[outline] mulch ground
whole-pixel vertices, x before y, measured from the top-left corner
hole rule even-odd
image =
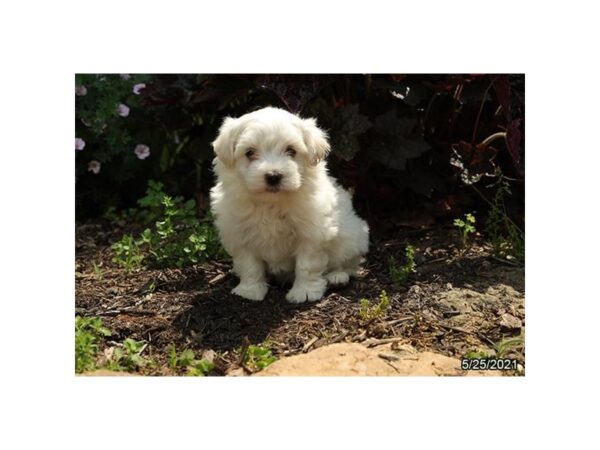
[[[178,351],[190,348],[199,356],[209,351],[214,357],[216,375],[223,375],[240,368],[240,354],[245,346],[268,341],[274,355],[280,358],[337,342],[361,342],[371,339],[396,338],[419,349],[435,351],[450,356],[461,357],[471,349],[489,349],[503,338],[522,334],[524,330],[524,309],[507,311],[523,321],[523,327],[507,327],[501,318],[509,306],[493,303],[476,306],[475,320],[466,319],[458,327],[452,319],[461,313],[438,300],[449,292],[465,290],[467,296],[500,288],[517,294],[521,299],[524,294],[524,267],[494,258],[489,245],[476,236],[468,249],[462,249],[456,230],[441,228],[419,230],[399,229],[382,233],[372,232],[370,249],[361,277],[340,288],[330,288],[321,301],[299,305],[288,304],[285,300],[286,286],[273,285],[264,302],[251,302],[230,294],[238,279],[230,273],[231,263],[226,260],[209,262],[182,269],[138,270],[128,274],[114,263],[110,245],[121,237],[125,230],[111,227],[108,223],[85,223],[76,227],[76,290],[75,315],[101,318],[115,334],[102,344],[105,349],[127,338],[148,342],[143,354],[157,363],[141,370],[144,375],[176,375],[168,366],[168,348],[174,344]],[[389,260],[392,255],[398,261],[402,261],[406,242],[416,247],[417,271],[404,286],[395,286],[389,276]],[[375,303],[382,289],[388,293],[390,305],[386,313],[366,326],[360,318],[360,300],[365,297]],[[524,365],[524,350],[510,354]],[[102,267],[95,271],[94,265]]]

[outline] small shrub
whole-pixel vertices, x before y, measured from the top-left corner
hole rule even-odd
[[[167,267],[181,267],[224,255],[217,232],[214,226],[210,215],[201,220],[196,215],[194,200],[185,201],[182,197],[171,197],[165,194],[162,183],[150,181],[148,187],[146,196],[139,200],[140,211],[131,213],[144,222],[151,219],[156,219],[153,228],[146,228],[136,241],[131,235],[126,235],[112,247],[116,255],[114,261],[124,267],[127,272],[141,265],[142,261],[151,266],[160,268]]]
[[[209,218],[204,221],[200,221],[193,210],[193,202],[188,202],[178,205],[170,196],[165,196],[163,200],[164,212],[160,220],[156,222],[154,230],[146,229],[141,236],[141,241],[144,245],[149,255],[148,260],[151,265],[159,267],[177,266],[181,267],[215,257],[222,252],[217,233]]]
[[[378,318],[385,314],[385,313],[389,307],[389,299],[386,291],[382,291],[379,297],[379,302],[375,305],[372,306],[370,300],[363,298],[360,302],[360,306],[359,315],[362,323],[365,325],[369,324]]]
[[[103,280],[103,272],[102,267],[103,263],[101,261],[98,265],[94,262],[92,262],[94,275],[94,276],[98,282]]]
[[[208,374],[214,369],[214,365],[212,362],[205,359],[200,360],[196,360],[194,351],[190,349],[186,349],[178,355],[175,346],[171,346],[169,353],[169,366],[174,370],[183,368],[187,368],[186,376],[204,376]]]
[[[496,189],[493,201],[490,204],[491,208],[485,224],[485,230],[492,244],[496,256],[503,259],[509,259],[512,257],[523,262],[525,250],[524,234],[509,217],[506,211],[504,200],[506,195],[511,195],[510,185],[499,170],[497,172],[498,179],[495,184]]]
[[[454,219],[454,225],[460,230],[462,242],[464,247],[468,246],[467,245],[468,236],[476,231],[474,224],[475,224],[476,220],[472,214],[468,213],[469,214],[465,214],[465,220],[459,219]]]
[[[144,258],[143,254],[141,252],[140,247],[141,241],[136,241],[131,234],[125,234],[118,242],[114,243],[111,247],[115,254],[113,261],[125,268],[125,269],[128,274],[131,270],[140,266]]]
[[[272,353],[267,342],[266,342],[261,346],[249,345],[246,350],[243,360],[243,362],[249,369],[253,371],[257,371],[261,370],[265,368],[277,360],[277,359]]]
[[[191,349],[184,350],[179,356],[173,344],[169,349],[169,366],[172,369],[176,369],[179,367],[185,367],[191,364],[194,359],[194,353]]]
[[[155,222],[161,217],[163,210],[163,201],[166,194],[163,183],[152,180],[149,180],[148,183],[145,196],[137,200],[138,207],[137,214],[138,218],[142,223],[149,224]],[[176,198],[176,203],[178,203],[179,198]]]
[[[468,352],[467,352],[464,357],[468,359],[475,359],[490,358],[489,354],[483,351],[480,351],[472,350]]]
[[[514,350],[521,350],[524,346],[524,339],[521,337],[515,337],[511,338],[503,338],[498,342],[493,345],[493,349],[495,354],[483,351],[471,350],[465,354],[465,358],[471,359],[484,358],[496,358],[501,359],[506,357]]]
[[[142,357],[141,353],[147,345],[144,341],[136,341],[130,338],[128,338],[123,341],[123,346],[115,348],[111,356],[108,361],[107,367],[109,370],[120,371],[134,371],[147,365],[150,361]]]
[[[214,370],[214,364],[206,359],[200,360],[194,360],[188,368],[186,375],[189,376],[205,376]]]
[[[513,338],[504,338],[494,345],[493,347],[495,351],[498,358],[503,358],[507,356],[512,350],[516,350],[524,348],[524,339],[521,337],[515,337]]]
[[[75,367],[76,373],[81,373],[87,371],[96,369],[96,356],[98,352],[98,343],[105,337],[110,336],[113,332],[104,326],[101,319],[97,318],[87,318],[76,316],[75,321]]]
[[[186,367],[192,364],[193,360],[194,362],[195,355],[192,349],[187,349],[182,352],[178,355],[174,345],[170,347],[169,354],[169,364],[172,369],[176,369],[182,367]]]
[[[389,261],[389,271],[390,277],[395,285],[404,285],[412,273],[416,272],[416,265],[414,257],[415,253],[415,249],[412,245],[407,245],[405,251],[406,262],[402,267],[398,267],[395,259],[392,256]]]

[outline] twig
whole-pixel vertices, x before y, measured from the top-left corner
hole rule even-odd
[[[394,320],[387,322],[384,323],[385,326],[391,326],[407,321],[411,320],[414,318],[411,316],[407,316],[409,317],[406,317]]]
[[[467,334],[473,334],[472,332],[465,329],[448,325],[441,323],[439,325],[444,328],[454,331],[461,332]]]
[[[220,273],[210,280],[208,282],[209,285],[212,285],[218,282],[227,276],[223,273]]]
[[[489,200],[483,194],[474,184],[470,184],[469,186],[473,188],[478,195],[487,203],[493,208],[497,207]],[[524,235],[523,231],[519,228],[517,224],[505,213],[505,216],[508,221],[518,230],[521,235]]]
[[[384,362],[394,369],[396,371],[394,372],[400,373],[400,371],[389,361],[384,358],[382,358]]]
[[[519,267],[520,265],[520,264],[515,262],[500,258],[493,255],[490,255],[489,257],[499,262],[515,267]]]
[[[145,331],[145,332],[150,334],[156,331],[162,330],[167,326],[163,324],[161,325],[155,326],[150,328],[146,330]]]
[[[148,310],[135,309],[130,310],[124,311],[129,314],[150,315],[154,315],[158,314],[154,311]]]
[[[129,314],[136,315],[134,314],[143,315],[154,315],[158,314],[155,311],[138,309],[133,309],[133,307],[129,308],[125,307],[126,308],[104,311],[99,311],[94,315],[101,316],[110,316],[122,314]]]
[[[238,363],[242,366],[246,357],[248,351],[249,345],[249,341],[247,337],[244,337],[243,342],[242,348],[239,359]]]
[[[96,274],[92,273],[91,274],[79,272],[76,272],[75,275],[77,279],[84,279],[95,278],[96,276]]]
[[[342,340],[349,334],[349,331],[347,330],[337,336],[328,343],[330,344],[339,342]]]
[[[109,316],[118,315],[122,313],[122,311],[120,310],[111,310],[107,311],[101,311],[96,313],[95,315],[98,316]]]
[[[361,342],[365,340],[366,335],[367,331],[365,329],[364,331],[360,333],[360,334],[353,337],[352,340],[354,342]]]
[[[499,138],[504,138],[506,141],[506,137],[507,133],[505,132],[498,132],[489,136],[481,142],[480,146],[481,145],[485,147],[489,146],[493,141]]]
[[[480,337],[480,339],[487,341],[487,342],[493,346],[496,344],[491,340],[481,333],[480,332],[476,332],[476,335]]]
[[[313,345],[318,339],[316,336],[311,339],[303,346],[302,351],[304,353],[306,353]]]
[[[396,361],[400,359],[398,356],[390,354],[384,353],[379,353],[378,356],[383,359],[389,361]]]
[[[246,335],[243,339],[243,344],[242,349],[239,360],[239,364],[242,368],[244,370],[248,373],[250,374],[254,373],[254,371],[246,365],[245,361],[248,351],[250,343],[250,342],[247,336]]]
[[[372,347],[385,344],[390,343],[401,341],[407,339],[403,337],[393,337],[395,338],[374,339],[369,339],[363,342],[368,347]]]
[[[437,258],[420,263],[420,266],[431,264],[438,262],[444,261],[448,258],[444,257],[439,257],[441,258]]]

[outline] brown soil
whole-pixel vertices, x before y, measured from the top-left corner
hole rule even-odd
[[[251,302],[229,294],[238,281],[230,272],[231,263],[227,260],[210,262],[182,269],[140,270],[128,274],[111,261],[113,255],[109,245],[120,238],[125,231],[94,223],[77,226],[76,234],[76,315],[100,317],[115,334],[102,344],[103,349],[116,345],[126,338],[147,341],[143,355],[157,363],[141,370],[142,375],[175,375],[168,365],[168,346],[175,345],[178,351],[191,347],[199,356],[214,351],[215,375],[224,375],[240,369],[240,354],[245,346],[269,341],[273,354],[279,358],[304,352],[337,342],[359,342],[392,337],[419,350],[460,358],[473,349],[493,354],[493,345],[505,337],[524,336],[524,267],[493,258],[490,246],[476,237],[468,249],[462,249],[456,231],[450,229],[404,230],[372,236],[371,248],[361,277],[340,288],[330,288],[322,300],[297,306],[285,302],[286,287],[274,285],[263,302]],[[391,256],[402,262],[406,242],[416,247],[417,271],[404,287],[395,286],[389,276],[388,261]],[[382,289],[389,294],[390,306],[386,313],[366,326],[361,320],[359,300],[363,298],[376,302]],[[524,347],[508,351],[503,357],[516,358],[524,368]],[[93,270],[93,263],[101,266],[101,277]]]

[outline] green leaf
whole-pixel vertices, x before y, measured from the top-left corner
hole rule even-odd
[[[195,355],[194,351],[190,349],[185,349],[178,358],[182,365],[188,365],[194,360],[195,356]]]
[[[193,366],[189,367],[187,374],[189,376],[204,376],[210,373],[214,368],[214,364],[208,360],[202,359],[194,362]]]
[[[169,346],[169,366],[174,370],[177,366],[178,358],[176,349],[174,345]]]
[[[397,118],[394,109],[384,114],[377,117],[375,121],[374,130],[376,134],[372,144],[371,153],[373,159],[389,167],[399,170],[404,170],[406,166],[406,161],[410,159],[417,158],[430,149],[430,145],[425,140],[421,134],[415,134],[416,119],[403,117]]]
[[[358,104],[351,104],[340,108],[332,112],[332,134],[331,138],[335,154],[346,161],[351,160],[360,149],[360,144],[358,138],[373,126],[368,117],[360,113]]]

